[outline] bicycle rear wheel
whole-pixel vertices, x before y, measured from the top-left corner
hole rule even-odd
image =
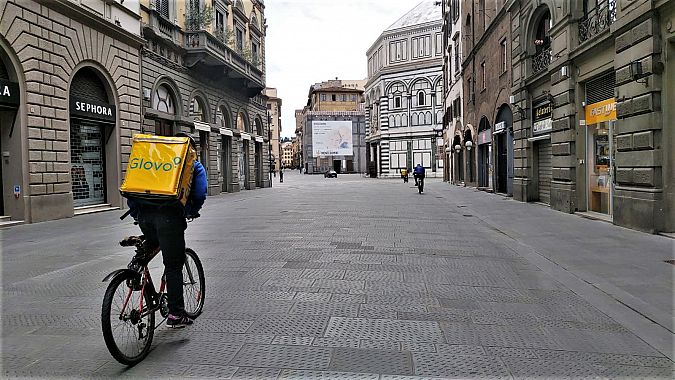
[[[151,305],[151,296],[145,292],[143,303],[143,310],[140,309],[141,293],[137,278],[130,274],[123,274],[113,278],[106,291],[102,305],[101,322],[104,339],[107,347],[112,356],[120,363],[131,366],[136,364],[143,360],[148,353],[153,339],[155,323],[154,312],[147,312]]]
[[[205,278],[202,265],[196,253],[191,248],[186,248],[186,260],[183,269],[183,286],[184,308],[187,315],[191,318],[197,318],[201,313],[203,308],[205,295]]]

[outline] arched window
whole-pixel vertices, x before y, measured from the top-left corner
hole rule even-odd
[[[534,44],[537,52],[540,52],[550,47],[551,43],[549,32],[551,24],[551,20],[550,11],[546,9],[545,13],[541,15],[537,24],[536,28]]]
[[[196,96],[192,98],[190,105],[190,118],[196,121],[201,121],[206,122],[208,121],[206,112],[206,108],[205,103],[201,97]]]
[[[231,128],[230,114],[225,106],[221,105],[218,109],[216,113],[216,124],[217,124],[219,128]]]
[[[264,131],[263,130],[263,126],[262,122],[260,118],[256,118],[255,121],[256,130],[256,134],[260,136],[263,136]]]
[[[431,85],[429,81],[425,79],[421,79],[416,81],[415,81],[410,91],[414,95],[413,102],[415,107],[420,106],[427,106],[428,104],[427,94],[431,94],[432,89]]]
[[[237,116],[237,129],[241,131],[248,132],[249,132],[249,125],[248,121],[243,112],[239,112]]]
[[[152,101],[152,108],[158,111],[167,113],[172,114],[176,114],[175,104],[175,100],[170,89],[165,85],[161,85],[156,88]]]
[[[423,106],[425,105],[426,95],[424,91],[419,91],[417,94],[417,105],[419,106]]]

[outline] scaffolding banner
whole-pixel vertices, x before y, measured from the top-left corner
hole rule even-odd
[[[347,121],[312,121],[312,137],[313,151],[315,157],[336,155],[341,156],[349,156],[353,155],[352,131],[352,120]]]

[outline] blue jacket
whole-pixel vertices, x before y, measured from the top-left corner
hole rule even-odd
[[[203,166],[199,161],[195,161],[193,167],[193,176],[189,198],[185,206],[185,215],[188,216],[196,215],[202,207],[207,195],[208,187],[208,182],[205,168]],[[127,204],[130,209],[130,214],[133,218],[137,218],[140,204],[140,201],[129,198],[127,200]]]
[[[425,168],[422,166],[416,166],[414,169],[414,174],[425,174]]]

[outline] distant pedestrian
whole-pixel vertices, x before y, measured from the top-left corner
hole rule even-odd
[[[279,173],[280,177],[280,182],[283,183],[283,169],[280,169]]]

